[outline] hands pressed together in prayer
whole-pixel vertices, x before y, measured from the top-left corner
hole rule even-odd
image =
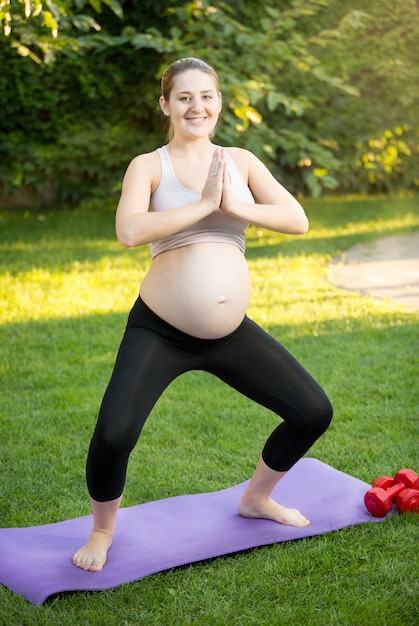
[[[221,209],[224,213],[234,215],[234,199],[231,187],[231,181],[224,149],[222,148],[216,148],[212,159],[208,174],[207,180],[202,191],[202,199],[209,202],[213,211]]]

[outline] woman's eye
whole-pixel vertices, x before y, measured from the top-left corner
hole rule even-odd
[[[193,99],[189,96],[182,96],[178,99],[182,102],[189,102]],[[210,100],[214,97],[206,93],[206,95],[203,95],[202,98],[204,100]]]

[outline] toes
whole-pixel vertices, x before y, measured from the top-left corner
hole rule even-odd
[[[75,566],[86,571],[89,571],[93,563],[92,559],[76,553],[73,557],[72,561]]]
[[[283,523],[299,527],[304,527],[310,525],[310,521],[296,509],[292,509],[288,510],[284,509],[285,514]]]
[[[89,571],[94,572],[98,572],[102,570],[103,569],[103,565],[101,564],[95,564],[93,561],[89,568]]]
[[[262,518],[267,519],[286,525],[298,527],[304,527],[309,525],[310,521],[305,518],[297,509],[290,509],[279,504],[270,498],[269,500],[260,502],[256,505],[253,503],[247,504],[241,499],[238,506],[239,512],[243,517],[254,518]]]
[[[72,563],[77,567],[85,571],[98,572],[102,570],[104,565],[106,561],[106,558],[97,557],[94,555],[84,555],[79,553],[75,553],[72,559]]]
[[[86,563],[86,558],[81,555],[77,553],[73,556],[72,563],[77,567],[81,569],[85,569]]]

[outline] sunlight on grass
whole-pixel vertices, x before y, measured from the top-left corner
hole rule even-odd
[[[105,214],[103,218],[113,236],[109,239],[91,239],[88,232],[81,240],[76,226],[63,237],[60,231],[60,220],[57,214],[52,217],[43,217],[39,239],[4,241],[1,245],[2,260],[7,263],[0,277],[2,323],[57,318],[128,311],[138,292],[139,285],[150,263],[148,248],[128,251],[118,244],[112,231],[113,215]],[[419,217],[414,211],[400,212],[400,216],[388,216],[382,209],[374,211],[372,217],[365,219],[358,207],[351,208],[351,203],[339,203],[340,210],[328,211],[328,225],[320,223],[325,208],[317,201],[310,204],[311,231],[303,237],[284,236],[254,228],[249,228],[247,252],[253,288],[249,313],[262,323],[271,324],[279,317],[283,323],[303,324],[309,321],[331,319],[342,314],[342,298],[349,305],[351,298],[335,297],[337,291],[327,279],[327,262],[348,245],[355,245],[357,237],[370,239],[419,227]],[[358,298],[352,298],[355,302],[354,308],[363,307]],[[369,202],[365,206],[371,211],[373,205]],[[54,229],[48,230],[50,220]],[[319,249],[315,243],[322,242]],[[54,236],[58,227],[58,237]]]
[[[127,317],[151,258],[147,247],[127,251],[116,242],[112,213],[84,213],[77,211],[0,216],[0,380],[0,470],[4,478],[0,491],[1,525],[14,527],[49,523],[90,513],[85,481],[85,459],[98,408],[110,375]],[[369,483],[380,474],[393,474],[402,467],[418,468],[418,312],[394,303],[335,288],[328,278],[328,264],[345,249],[377,238],[419,230],[418,197],[312,201],[306,204],[312,230],[303,237],[282,236],[250,227],[247,254],[253,287],[249,313],[293,353],[322,384],[333,402],[335,416],[329,429],[308,454]],[[0,586],[0,615],[6,624],[144,624],[158,626],[165,624],[307,624],[311,626],[408,625],[418,622],[417,573],[418,515],[394,516],[380,524],[368,524],[297,542],[285,543],[162,573],[101,593],[61,594],[41,607],[35,607]],[[249,478],[268,434],[279,424],[277,416],[239,394],[205,372],[190,372],[175,380],[156,405],[131,456],[123,506],[176,495],[218,490]]]
[[[104,262],[99,262],[89,269],[82,264],[78,267],[62,272],[52,272],[47,270],[37,269],[14,276],[6,275],[2,281],[1,287],[7,295],[6,302],[2,304],[2,321],[24,321],[67,317],[125,311],[133,301],[141,279],[141,272],[130,267],[120,268],[103,267]]]

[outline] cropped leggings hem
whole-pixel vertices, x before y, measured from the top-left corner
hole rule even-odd
[[[247,397],[274,412],[283,420],[269,437],[262,451],[262,458],[269,467],[277,471],[287,471],[301,458],[328,426],[332,417],[332,408],[326,394],[318,384],[287,350],[247,316],[235,331],[220,339],[200,339],[180,331],[157,316],[139,297],[131,311],[112,374],[100,408],[97,424],[90,445],[86,470],[89,493],[96,501],[108,501],[120,497],[124,487],[129,456],[153,407],[168,385],[181,374],[193,370],[202,370],[214,375]]]

